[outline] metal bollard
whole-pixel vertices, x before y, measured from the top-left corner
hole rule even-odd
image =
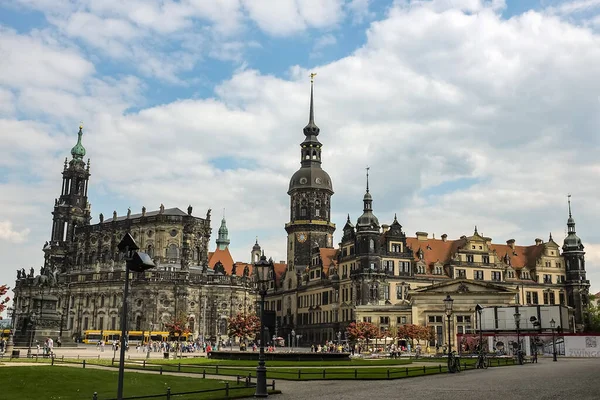
[[[406,376],[410,375],[409,374],[409,370],[407,366],[405,370]]]
[[[146,360],[143,360],[143,367],[145,370],[146,366]]]
[[[227,381],[225,384],[225,394],[226,398],[229,398],[229,384]]]
[[[216,365],[216,373],[214,374],[218,375],[219,373],[219,367],[220,366]]]
[[[97,392],[94,392],[93,396],[93,400],[97,400],[98,399],[97,394]]]
[[[203,369],[202,377],[205,378],[206,378],[206,369]]]
[[[387,379],[390,379],[390,371],[391,370],[387,369]]]
[[[439,365],[439,370],[440,374],[442,371],[442,367],[443,366]]]
[[[301,379],[301,371],[299,368],[298,373],[298,379]]]
[[[51,362],[52,367],[54,364],[54,357],[52,357]]]
[[[275,390],[275,380],[272,380],[272,390]]]
[[[356,379],[358,375],[358,371],[356,368],[354,371],[354,378]]]
[[[322,378],[325,379],[326,375],[326,371],[327,370],[323,369],[322,374]]]
[[[181,363],[178,363],[178,372],[181,372]]]
[[[426,366],[423,366],[423,373],[426,374]]]
[[[236,384],[239,385],[240,383],[240,377],[241,376],[237,375],[236,380]]]
[[[161,365],[160,370],[159,372],[161,376],[163,373],[163,369]]]
[[[167,388],[166,399],[169,400],[171,399],[171,391],[170,387]]]
[[[84,370],[86,365],[86,360],[84,359],[82,363]]]

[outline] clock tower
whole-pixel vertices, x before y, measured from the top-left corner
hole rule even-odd
[[[290,222],[284,226],[288,234],[287,255],[288,270],[292,271],[296,268],[306,267],[310,265],[312,252],[314,248],[333,248],[333,234],[335,230],[335,224],[331,223],[331,197],[334,193],[330,176],[321,167],[322,145],[317,138],[320,132],[314,121],[313,78],[315,74],[311,74],[311,84],[309,122],[303,130],[305,138],[301,145],[301,166],[291,178],[288,193],[290,197]]]

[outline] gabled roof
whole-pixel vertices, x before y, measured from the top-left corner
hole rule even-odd
[[[209,254],[208,266],[213,269],[219,260],[223,266],[225,271],[227,275],[231,275],[233,267],[234,262],[228,248],[226,248],[223,250],[216,248],[214,252],[210,253]],[[243,271],[243,267],[241,271],[236,270],[236,275],[241,275]]]
[[[153,211],[149,211],[145,213],[145,217],[155,216],[160,214],[164,215],[173,216],[187,216],[188,214],[180,209],[176,207],[174,208],[165,209],[162,213],[158,210]],[[142,217],[142,213],[138,213],[129,215],[129,219],[133,219],[137,218]],[[128,219],[126,215],[122,216],[118,216],[115,221],[120,221]],[[104,223],[112,222],[114,218],[104,219]]]
[[[442,282],[428,286],[418,288],[414,290],[413,295],[419,293],[439,292],[442,293],[467,293],[491,291],[506,293],[517,293],[518,290],[509,288],[484,281],[463,279],[454,280]],[[474,289],[482,289],[480,290],[472,290]]]

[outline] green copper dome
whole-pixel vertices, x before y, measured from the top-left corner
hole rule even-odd
[[[79,129],[78,136],[78,140],[76,144],[71,150],[71,152],[73,159],[83,159],[86,153],[86,151],[81,142],[83,132],[82,131],[82,126],[80,126]]]

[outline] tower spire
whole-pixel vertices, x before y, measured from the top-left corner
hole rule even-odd
[[[306,137],[307,135],[307,140],[310,140],[310,136],[318,136],[320,129],[316,125],[314,119],[314,78],[316,75],[316,73],[310,73],[311,85],[310,99],[309,116],[309,122],[305,127],[303,131]],[[312,140],[316,140],[316,138],[312,138]]]
[[[368,165],[366,168],[366,192],[369,193],[369,172],[370,168]]]
[[[568,206],[569,214],[569,218],[572,218],[571,207],[571,194],[568,194]]]
[[[82,124],[79,126],[78,139],[78,140],[75,146],[71,149],[71,153],[74,160],[75,159],[82,160],[86,153],[86,151],[82,144],[83,125]]]

